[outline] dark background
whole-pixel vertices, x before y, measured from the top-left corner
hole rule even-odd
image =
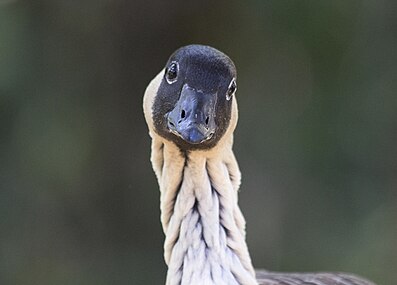
[[[142,97],[147,84],[162,68],[170,54],[180,46],[192,43],[208,44],[226,52],[235,62],[239,71],[237,96],[240,109],[240,120],[235,135],[235,150],[243,175],[240,203],[247,220],[247,238],[255,267],[281,271],[348,271],[369,277],[381,285],[397,284],[397,2],[392,0],[338,1],[143,1],[100,0],[82,1],[52,0],[22,1],[0,1],[0,284],[164,284],[166,268],[162,256],[163,235],[159,220],[159,190],[149,161],[150,141],[142,112]]]

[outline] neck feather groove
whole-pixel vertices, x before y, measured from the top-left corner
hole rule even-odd
[[[187,153],[183,153],[173,144],[154,139],[152,145],[152,163],[160,185],[161,197],[161,222],[165,233],[164,256],[168,266],[167,285],[176,284],[236,284],[256,284],[254,270],[252,266],[245,239],[245,220],[238,206],[238,197],[237,192],[240,182],[240,172],[229,142],[225,146],[212,152],[204,151],[194,151]]]

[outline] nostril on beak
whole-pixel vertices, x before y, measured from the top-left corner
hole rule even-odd
[[[205,123],[208,127],[209,121],[209,117],[206,117]]]
[[[178,120],[178,124],[180,124],[186,116],[186,114],[185,110],[182,109],[180,116],[180,119]]]

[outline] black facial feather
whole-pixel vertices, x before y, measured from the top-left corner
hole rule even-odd
[[[154,100],[153,109],[153,118],[155,130],[158,134],[167,139],[174,142],[183,150],[206,149],[214,147],[228,128],[231,116],[233,98],[226,100],[226,96],[231,80],[237,76],[235,66],[231,59],[221,52],[209,46],[197,45],[189,45],[181,48],[174,52],[169,59],[166,65],[165,70],[173,63],[177,62],[179,67],[176,80],[172,83],[168,82],[164,76]],[[198,144],[190,144],[178,136],[170,132],[167,126],[167,114],[172,111],[179,99],[182,88],[186,84],[197,90],[216,96],[215,116],[216,130],[211,138]]]

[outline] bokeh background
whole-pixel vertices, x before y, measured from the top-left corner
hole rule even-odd
[[[280,271],[348,271],[369,277],[381,285],[397,285],[397,2],[392,0],[336,1],[230,1],[126,1],[118,0],[64,1],[59,0],[11,1],[0,0],[0,284],[164,284],[166,269],[162,255],[163,235],[159,220],[159,190],[149,161],[150,141],[142,112],[142,98],[146,85],[163,66],[171,53],[180,46],[192,43],[208,44],[222,50],[233,58],[238,68],[238,95],[240,119],[235,135],[235,150],[243,175],[240,203],[247,220],[248,242],[255,266]]]

